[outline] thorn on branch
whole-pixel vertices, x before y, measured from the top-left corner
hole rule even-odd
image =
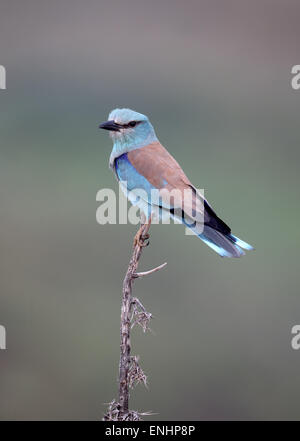
[[[121,412],[121,404],[114,400],[112,402],[108,404],[108,409],[106,413],[104,414],[103,421],[141,421],[143,416],[149,416],[154,415],[151,411],[149,412],[140,412],[133,410],[128,410],[128,412],[124,413]]]
[[[153,317],[151,313],[147,312],[145,308],[142,304],[137,298],[133,298],[132,301],[132,310],[133,310],[131,319],[132,325],[131,324],[131,329],[137,324],[141,326],[143,330],[144,334],[147,330],[151,331],[151,328],[149,327],[149,323],[151,319]]]
[[[133,278],[137,278],[147,276],[145,275],[149,275],[162,269],[167,265],[167,261],[159,266],[148,271],[142,272],[138,272],[133,274]]]
[[[129,388],[132,388],[137,385],[141,383],[143,383],[146,388],[148,389],[147,381],[147,377],[143,371],[139,364],[139,356],[131,356],[130,359],[130,365],[128,373],[128,380]]]

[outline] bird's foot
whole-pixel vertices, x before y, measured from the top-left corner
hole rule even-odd
[[[148,242],[149,237],[150,237],[148,233],[144,234],[144,225],[142,225],[139,229],[134,238],[133,245],[134,247],[138,246],[141,247],[145,247],[149,245],[149,240]]]

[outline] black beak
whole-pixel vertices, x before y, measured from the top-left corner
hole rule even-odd
[[[99,128],[111,131],[118,131],[123,127],[119,124],[115,123],[115,121],[112,120],[104,122],[99,125]]]

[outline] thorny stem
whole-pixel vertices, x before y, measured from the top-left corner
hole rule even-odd
[[[151,219],[147,223],[142,224],[135,237],[132,255],[123,283],[120,331],[120,351],[119,374],[119,398],[117,403],[114,399],[109,405],[108,410],[104,416],[104,420],[125,421],[133,421],[140,420],[142,415],[151,415],[151,413],[142,413],[135,411],[129,409],[129,389],[142,381],[147,387],[147,378],[139,365],[139,356],[131,356],[130,331],[135,324],[139,324],[142,328],[144,332],[149,329],[148,324],[152,316],[151,313],[148,313],[140,301],[136,298],[132,298],[132,289],[133,281],[139,278],[160,270],[167,264],[165,263],[154,269],[141,273],[137,273],[138,264],[144,247],[148,245],[149,231]]]
[[[139,232],[140,232],[140,240],[135,244],[130,262],[123,283],[120,332],[120,352],[119,375],[119,398],[120,412],[121,416],[128,413],[129,391],[128,373],[130,364],[130,352],[131,348],[130,341],[131,316],[132,302],[132,285],[134,280],[140,257],[141,257],[143,246],[150,227],[150,223],[141,225]]]

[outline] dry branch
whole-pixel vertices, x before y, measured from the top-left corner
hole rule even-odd
[[[123,282],[121,315],[120,334],[120,352],[119,375],[119,398],[117,403],[114,399],[109,405],[108,410],[104,417],[104,420],[124,421],[135,420],[139,419],[143,415],[147,415],[150,413],[141,413],[129,410],[129,389],[134,385],[142,382],[147,386],[147,378],[140,366],[138,356],[131,356],[130,331],[135,324],[139,324],[142,328],[144,332],[149,328],[148,324],[152,316],[144,307],[138,299],[132,297],[132,286],[135,279],[154,273],[165,267],[167,262],[149,271],[138,273],[137,270],[143,248],[148,245],[150,222],[146,224],[142,224],[135,238],[132,256]]]

